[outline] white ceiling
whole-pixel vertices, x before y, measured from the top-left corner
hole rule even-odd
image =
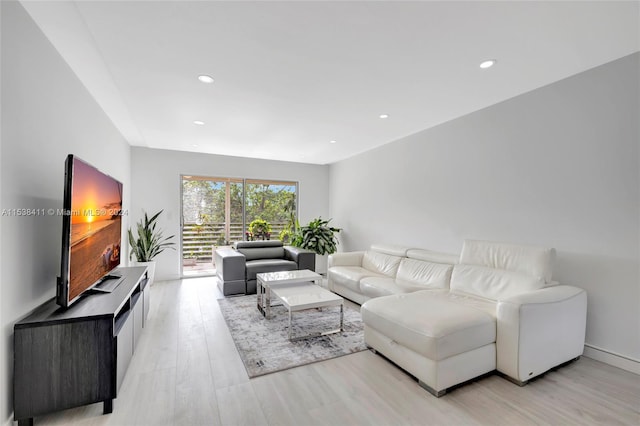
[[[131,145],[320,164],[335,162],[640,50],[639,2],[378,2],[310,2],[128,1],[21,2]],[[499,60],[493,68],[481,70],[478,63],[490,57]],[[208,85],[198,81],[199,74],[210,74],[216,81]],[[204,126],[193,125],[194,119],[206,122]],[[380,119],[379,114],[390,114],[388,119]]]

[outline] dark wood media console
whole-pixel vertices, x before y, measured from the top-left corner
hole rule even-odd
[[[105,414],[112,412],[114,399],[117,395],[149,311],[150,295],[146,267],[119,267],[124,279],[111,293],[94,293],[83,297],[67,309],[60,308],[53,299],[38,307],[34,312],[14,325],[14,418],[20,426],[32,424],[34,417],[60,410],[103,401]]]

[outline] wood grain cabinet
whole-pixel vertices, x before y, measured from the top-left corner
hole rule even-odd
[[[98,402],[104,402],[104,414],[112,412],[114,399],[117,395],[145,323],[149,308],[151,286],[147,285],[146,267],[119,268],[124,277],[123,281],[112,293],[97,293],[86,295],[67,309],[60,308],[53,299],[40,306],[33,313],[14,325],[14,418],[21,425],[33,424],[33,418],[56,411]]]

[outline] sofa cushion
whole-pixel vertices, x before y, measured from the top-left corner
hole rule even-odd
[[[371,250],[367,250],[364,255],[362,262],[362,267],[367,270],[371,271],[375,274],[384,275],[391,277],[395,277],[401,259],[401,257],[386,254]]]
[[[448,300],[444,298],[432,296],[433,291],[426,290],[407,294],[400,294],[370,299],[362,305],[361,310],[363,321],[367,327],[371,327],[394,341],[434,361],[442,360],[495,342],[496,336],[496,323],[495,318],[481,310]]]
[[[360,282],[364,277],[375,276],[382,276],[359,266],[334,266],[327,272],[334,283],[345,287],[351,290],[360,293]]]
[[[429,291],[430,297],[433,300],[441,299],[446,301],[455,303],[480,310],[488,314],[493,318],[497,318],[497,310],[498,302],[496,301],[478,297],[463,293],[450,292],[449,289],[435,289]]]
[[[408,292],[409,290],[397,285],[395,278],[385,277],[365,277],[360,282],[360,292],[366,296],[372,298],[396,294]]]
[[[404,285],[404,288],[411,288],[415,289],[406,291],[413,291],[429,288],[448,288],[453,267],[452,265],[428,262],[414,259],[405,258],[401,260],[397,273],[396,280]]]
[[[543,288],[545,284],[543,281],[526,274],[480,266],[466,265],[454,265],[451,280],[451,291],[456,292],[460,292],[497,301],[519,294]]]
[[[259,259],[257,260],[250,260],[246,262],[246,280],[256,280],[256,273],[287,271],[297,270],[297,264],[292,261],[281,259]]]
[[[532,276],[547,283],[551,282],[553,262],[555,258],[555,249],[521,245],[472,240],[465,240],[460,258],[460,263],[483,266],[516,272]]]

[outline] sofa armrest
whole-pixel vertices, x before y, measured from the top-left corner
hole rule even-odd
[[[298,270],[302,270],[307,269],[315,272],[315,266],[316,254],[312,251],[292,246],[284,246],[285,252],[285,257],[289,260],[296,262],[298,266]]]
[[[587,296],[583,289],[564,285],[563,284],[517,295],[498,302],[497,307],[497,370],[519,383],[523,383],[547,371],[552,368],[582,355],[584,348],[586,324]]]
[[[364,251],[356,251],[354,252],[346,252],[336,253],[329,255],[328,260],[328,268],[335,266],[362,266],[362,262],[364,255]]]
[[[222,282],[230,281],[245,280],[246,272],[246,259],[243,254],[233,249],[226,247],[215,249],[215,260],[216,274]]]

